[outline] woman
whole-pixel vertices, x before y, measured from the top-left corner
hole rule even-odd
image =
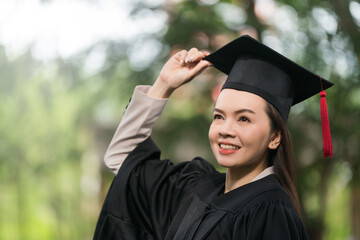
[[[247,36],[242,36],[212,54],[201,52],[194,48],[189,51],[183,50],[171,57],[165,65],[153,86],[138,86],[111,143],[105,156],[105,163],[117,175],[111,186],[98,221],[94,239],[304,239],[308,238],[299,214],[299,204],[296,188],[289,133],[286,126],[286,122],[291,106],[331,86],[330,82],[323,80],[292,62],[266,46]],[[190,161],[174,165],[168,160],[160,160],[160,151],[150,138],[151,129],[173,91],[191,80],[211,64],[229,76],[215,104],[212,123],[209,130],[209,138],[212,150],[219,164],[227,168],[226,174],[218,173],[207,161],[198,157]]]

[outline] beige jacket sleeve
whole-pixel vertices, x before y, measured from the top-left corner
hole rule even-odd
[[[151,86],[137,86],[135,89],[131,100],[117,129],[105,154],[104,160],[105,164],[113,173],[117,174],[122,164],[130,152],[134,150],[138,144],[148,138],[151,134],[152,128],[155,122],[162,112],[167,102],[167,99],[159,99],[151,97],[146,94]]]

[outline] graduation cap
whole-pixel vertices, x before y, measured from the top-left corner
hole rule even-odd
[[[326,102],[325,98],[326,94],[324,90],[332,86],[333,83],[311,72],[272,49],[254,39],[246,35],[238,38],[231,42],[204,58],[206,60],[210,62],[219,70],[228,75],[228,77],[222,89],[228,88],[253,93],[263,98],[276,108],[286,123],[291,107],[292,106],[320,92],[321,100],[321,108],[322,124],[324,147],[323,152],[325,157],[332,157],[332,147],[328,117]]]

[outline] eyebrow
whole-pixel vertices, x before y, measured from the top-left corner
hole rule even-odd
[[[237,110],[233,113],[238,114],[246,112],[249,113],[256,114],[255,112],[249,109],[239,109],[241,110]],[[214,108],[214,112],[218,112],[224,114],[226,113],[222,110],[217,108]]]

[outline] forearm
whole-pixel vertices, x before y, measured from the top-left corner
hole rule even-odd
[[[156,120],[161,114],[167,102],[167,99],[156,98],[148,95],[147,94],[151,86],[137,86],[134,91],[132,98],[116,131],[114,136],[108,148],[104,158],[105,164],[110,170],[116,174],[129,153],[135,149],[137,145],[143,141],[151,135],[152,128]]]

